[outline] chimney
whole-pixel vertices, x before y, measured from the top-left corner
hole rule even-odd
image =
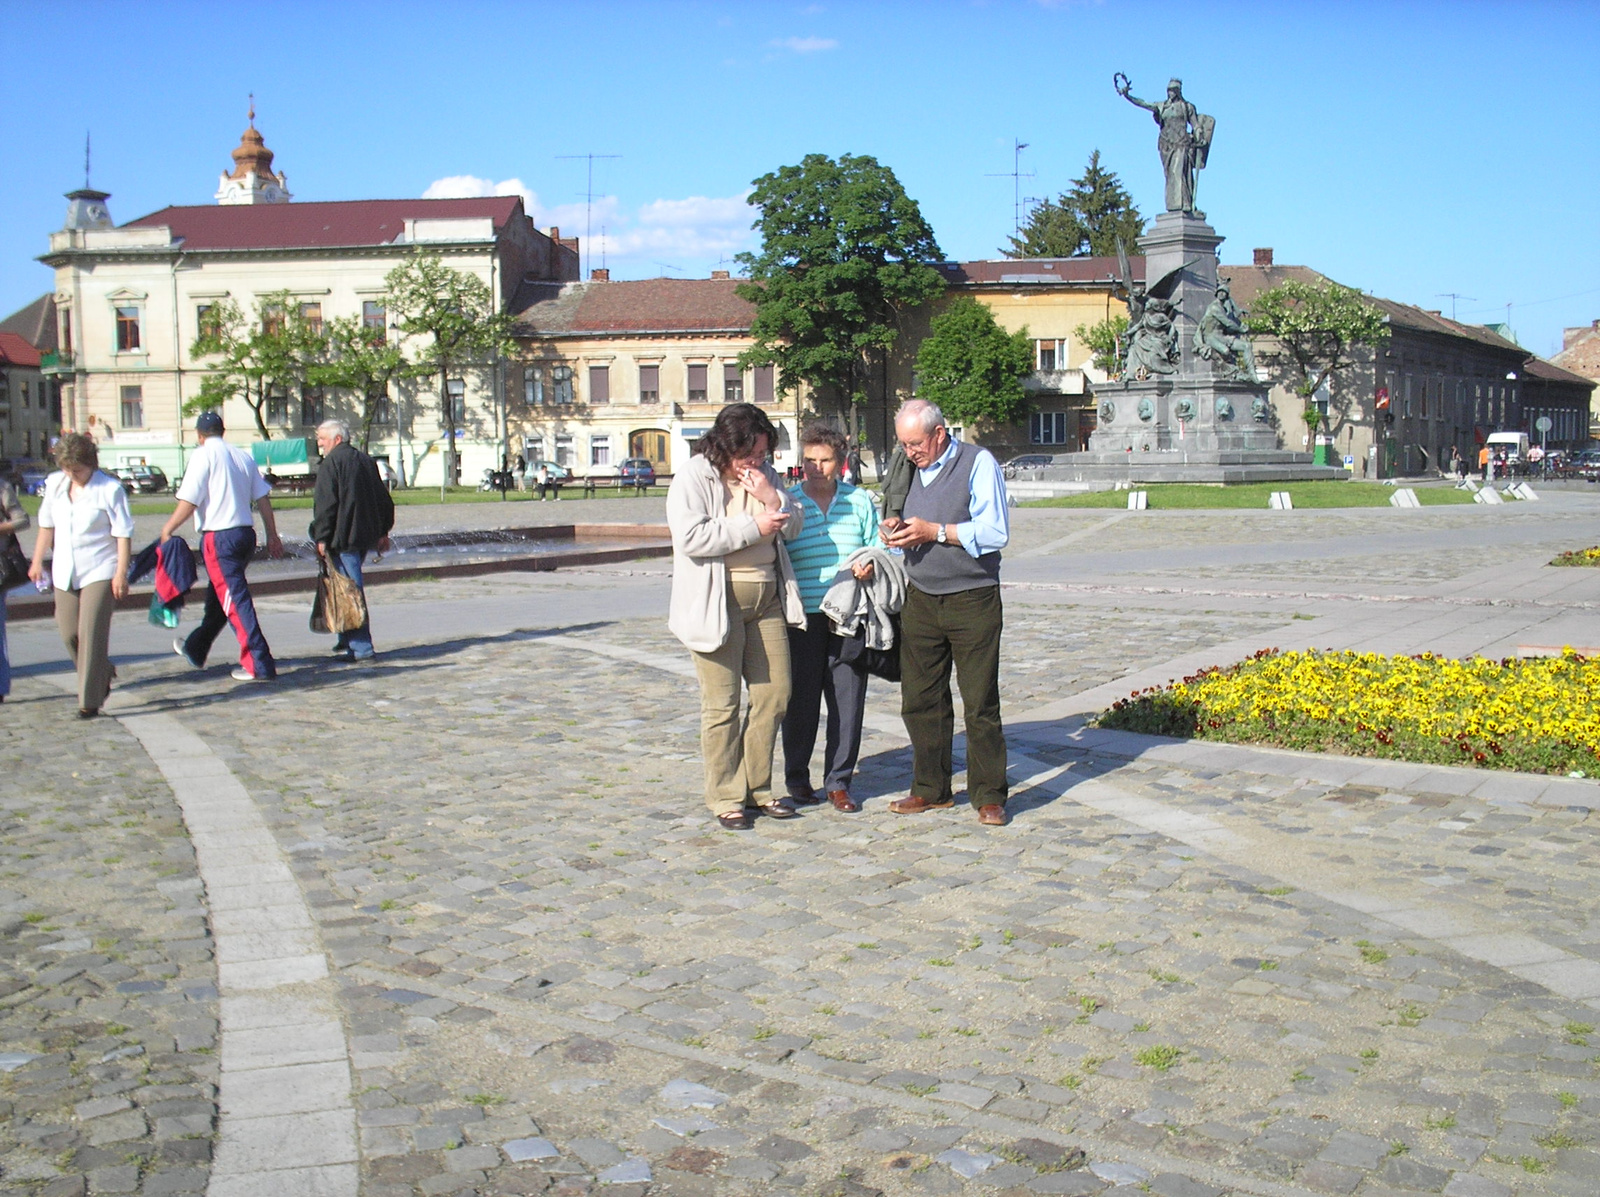
[[[727,280],[731,277],[728,270],[712,270],[710,277],[713,280]]]
[[[609,268],[591,268],[591,281],[610,281]]]
[[[1273,267],[1274,250],[1270,247],[1253,249],[1255,267]]]
[[[548,235],[551,240],[559,242],[560,238],[560,230],[558,226],[551,226],[548,230]]]

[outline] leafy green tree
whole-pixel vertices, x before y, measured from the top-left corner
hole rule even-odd
[[[1046,201],[1032,209],[1021,238],[1009,237],[1010,248],[1002,251],[1009,258],[1098,256],[1113,256],[1119,239],[1131,250],[1143,230],[1143,219],[1115,172],[1102,168],[1098,148],[1091,155],[1085,171],[1057,201]]]
[[[310,383],[347,390],[355,397],[360,423],[360,445],[364,451],[369,448],[372,424],[391,383],[410,374],[410,368],[398,344],[390,340],[384,326],[368,326],[359,316],[344,316],[329,321],[325,328],[324,353],[307,371]]]
[[[1009,334],[998,325],[988,307],[969,296],[959,296],[931,320],[930,331],[918,350],[916,364],[919,380],[918,396],[938,405],[950,421],[967,425],[982,420],[994,423],[1011,423],[1023,417],[1028,402],[1022,381],[1034,368],[1033,344],[1026,329]]]
[[[1130,322],[1125,314],[1111,315],[1092,325],[1080,324],[1074,329],[1074,333],[1091,351],[1093,365],[1110,376],[1115,376],[1120,370],[1120,344]]]
[[[207,311],[190,351],[195,358],[219,358],[212,364],[197,393],[183,404],[185,414],[222,409],[229,399],[240,398],[250,407],[261,440],[272,439],[264,414],[269,400],[276,395],[286,399],[293,389],[306,383],[312,363],[321,355],[323,343],[320,331],[302,316],[298,300],[287,290],[259,297],[250,316],[231,298],[220,299]]]
[[[1337,372],[1355,364],[1354,351],[1361,347],[1377,347],[1388,340],[1390,332],[1384,312],[1366,300],[1358,290],[1324,279],[1314,283],[1290,279],[1257,295],[1245,323],[1252,335],[1272,338],[1260,355],[1264,361],[1287,375],[1290,387],[1305,403],[1303,415],[1313,438],[1323,426],[1333,431],[1332,417],[1344,418],[1349,399],[1341,400],[1332,414],[1315,397],[1320,389],[1330,387]]]
[[[760,253],[741,253],[737,259],[750,279],[738,287],[739,295],[756,306],[752,346],[739,357],[742,367],[776,365],[781,388],[790,392],[803,381],[817,391],[830,391],[853,406],[887,398],[887,355],[899,335],[901,314],[944,293],[944,279],[930,264],[942,258],[932,230],[891,170],[868,156],[811,154],[797,166],[787,166],[755,180],[749,202],[759,210]]]
[[[487,284],[474,274],[458,271],[419,247],[414,255],[385,276],[390,317],[406,337],[423,338],[408,361],[409,371],[418,377],[437,376],[439,383],[440,419],[447,438],[446,479],[454,482],[457,458],[454,415],[447,386],[452,373],[485,365],[513,348],[510,333],[513,317],[500,310]]]

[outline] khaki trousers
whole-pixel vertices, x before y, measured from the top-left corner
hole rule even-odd
[[[111,580],[107,580],[86,584],[81,590],[54,589],[55,617],[63,643],[77,670],[79,709],[98,710],[104,703],[109,692],[112,670],[109,654],[109,631],[115,603],[111,595]]]
[[[705,800],[713,814],[737,813],[747,806],[771,805],[774,748],[790,695],[790,664],[787,631],[776,583],[730,581],[728,591],[729,636],[716,652],[693,654],[702,700],[701,743],[705,777]],[[748,707],[741,721],[740,700],[742,689],[748,688]]]

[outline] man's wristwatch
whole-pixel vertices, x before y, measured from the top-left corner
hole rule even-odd
[[[947,528],[946,524],[941,524],[938,529],[936,540],[937,543],[942,545],[948,543]]]

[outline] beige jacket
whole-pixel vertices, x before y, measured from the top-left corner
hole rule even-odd
[[[757,542],[760,536],[754,516],[729,517],[725,511],[730,492],[710,462],[697,453],[673,479],[667,495],[667,513],[673,548],[673,574],[668,627],[686,647],[697,652],[715,652],[727,639],[729,633],[724,555]],[[803,527],[803,514],[785,490],[777,472],[768,464],[764,469],[791,517],[774,543],[786,623],[804,628],[806,619],[799,588],[784,542],[793,539]]]

